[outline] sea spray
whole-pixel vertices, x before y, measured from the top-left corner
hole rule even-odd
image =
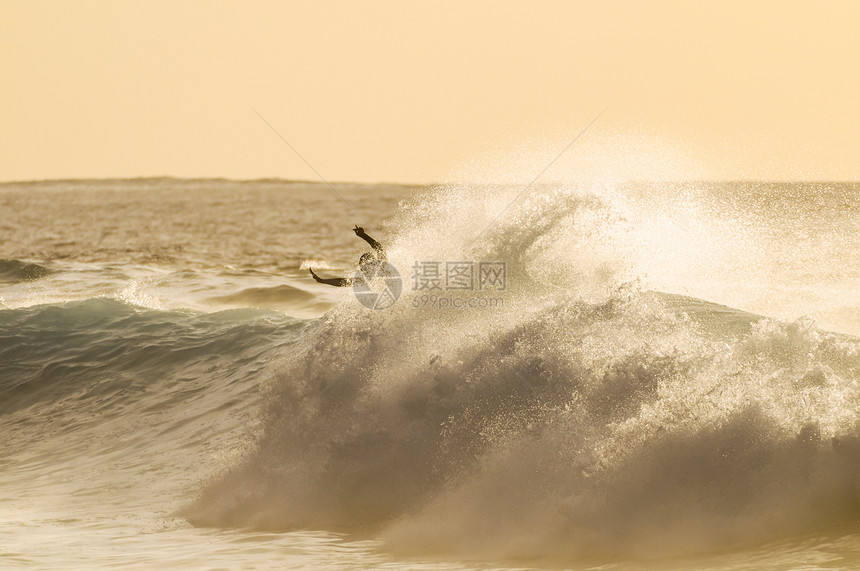
[[[420,311],[403,300],[385,311],[370,311],[350,299],[328,313],[285,357],[279,373],[264,387],[263,432],[256,449],[214,481],[186,513],[196,524],[280,529],[373,530],[393,552],[461,557],[570,558],[668,555],[747,545],[856,521],[860,514],[860,407],[860,350],[856,339],[820,331],[810,320],[781,323],[696,300],[642,290],[632,269],[640,250],[628,221],[605,197],[557,186],[529,196],[501,218],[481,189],[448,188],[403,206],[393,223],[390,258],[400,268],[419,260],[504,259],[509,271],[504,307],[440,312]]]

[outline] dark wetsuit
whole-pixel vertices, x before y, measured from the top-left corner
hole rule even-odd
[[[354,229],[355,234],[363,239],[374,249],[373,253],[368,252],[362,255],[359,262],[359,269],[370,278],[374,277],[380,270],[380,268],[387,259],[387,253],[381,244],[368,235],[363,228],[356,226]],[[314,272],[312,268],[309,268],[311,274],[317,282],[338,287],[350,287],[355,283],[355,278],[321,278]]]

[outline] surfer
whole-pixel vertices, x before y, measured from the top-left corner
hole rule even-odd
[[[353,230],[355,234],[366,241],[373,249],[373,251],[362,254],[359,261],[359,270],[363,276],[369,279],[375,277],[378,272],[384,272],[384,268],[387,257],[384,247],[377,241],[368,235],[362,227],[356,226]],[[309,268],[311,275],[317,282],[338,287],[351,287],[357,278],[322,278],[317,275],[312,268]]]

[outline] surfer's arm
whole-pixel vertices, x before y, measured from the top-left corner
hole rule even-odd
[[[353,285],[353,281],[352,278],[321,278],[314,272],[312,268],[309,268],[310,272],[312,276],[317,282],[337,287],[349,287]]]
[[[387,257],[384,247],[377,241],[371,237],[366,233],[362,227],[355,226],[354,231],[356,235],[363,239],[376,251],[379,258],[383,260]]]

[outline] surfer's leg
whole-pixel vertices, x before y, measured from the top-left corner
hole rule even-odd
[[[311,267],[310,272],[312,276],[317,282],[337,287],[351,287],[353,284],[353,278],[322,278],[317,275]]]

